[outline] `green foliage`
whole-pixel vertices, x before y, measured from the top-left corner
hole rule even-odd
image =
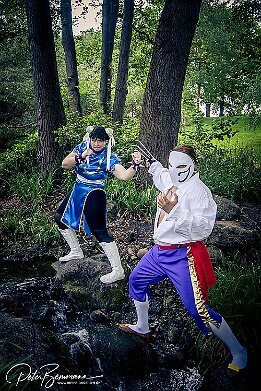
[[[59,236],[52,217],[50,215],[53,211],[47,212],[43,206],[47,196],[54,190],[54,172],[51,170],[47,177],[43,179],[36,167],[28,166],[25,171],[14,170],[12,179],[9,178],[5,180],[6,186],[11,194],[18,196],[17,208],[13,209],[7,209],[1,217],[1,223],[2,233],[10,235],[14,241],[26,240],[28,244],[39,243],[47,245],[55,242],[59,240]]]
[[[260,43],[261,31],[258,16],[258,12],[254,12],[253,1],[234,2],[232,8],[229,2],[210,2],[206,0],[202,5],[200,17],[196,33],[193,40],[185,85],[194,98],[194,104],[211,103],[213,109],[217,112],[222,101],[225,105],[225,111],[231,115],[236,115],[244,112],[248,114],[253,111],[258,112],[260,105]]]
[[[163,1],[153,2],[144,6],[144,4],[137,5],[134,16],[132,39],[131,46],[130,59],[129,80],[130,84],[135,86],[137,84],[145,87],[147,76],[149,70],[151,55],[152,55],[155,37],[158,24],[163,7]]]
[[[218,311],[225,319],[237,337],[249,353],[256,352],[257,356],[261,350],[260,336],[261,296],[261,268],[259,254],[251,254],[252,261],[250,262],[249,253],[233,252],[225,256],[221,263],[214,265],[218,283],[209,290],[209,303],[210,307]],[[222,343],[215,337],[211,335],[206,339],[202,334],[198,332],[197,345],[197,356],[201,366],[205,366],[208,371],[224,360],[226,352]],[[220,360],[218,364],[216,360]]]
[[[91,29],[79,35],[74,37],[75,43],[78,67],[78,71],[80,80],[79,87],[81,98],[81,103],[82,109],[85,114],[90,114],[100,110],[99,97],[99,88],[101,68],[101,50],[102,38],[101,31]],[[68,101],[67,83],[65,79],[62,92],[64,100]],[[59,45],[60,48],[62,46],[60,40]],[[67,104],[68,110],[70,106]]]
[[[109,199],[115,203],[118,210],[122,209],[126,209],[137,215],[142,213],[146,215],[151,220],[155,214],[156,208],[156,196],[158,191],[153,185],[151,186],[146,185],[145,188],[139,185],[133,180],[125,181],[127,182],[116,180],[118,179],[115,178],[107,180],[106,187],[108,194]]]
[[[215,267],[218,282],[210,291],[210,303],[211,307],[215,308],[227,319],[233,329],[235,328],[240,335],[247,341],[252,343],[253,349],[256,345],[260,349],[260,341],[258,341],[261,310],[261,267],[260,262],[250,262],[249,257],[238,252],[233,254],[221,265]]]
[[[85,32],[80,35],[74,37],[77,56],[77,60],[78,64],[82,64],[86,67],[93,67],[97,65],[97,60],[101,58],[101,51],[102,35],[100,30],[96,31],[91,29]]]
[[[112,128],[113,130],[116,143],[114,150],[124,162],[129,161],[131,152],[133,151],[132,145],[133,141],[137,139],[139,130],[139,126],[138,121],[134,118],[125,119],[122,125],[113,122],[111,118],[99,112],[92,112],[91,114],[82,116],[77,113],[67,113],[67,124],[61,128],[57,130],[57,140],[65,149],[68,154],[74,147],[82,141],[83,137],[86,133],[87,126],[103,126],[106,128]]]
[[[261,162],[259,148],[254,148],[250,145],[239,145],[233,142],[233,138],[240,132],[245,128],[239,128],[239,118],[235,117],[231,118],[227,117],[223,117],[212,119],[206,123],[202,116],[196,113],[194,117],[194,125],[187,126],[186,130],[182,127],[179,137],[179,144],[190,144],[194,146],[197,152],[198,160],[197,167],[205,183],[209,186],[213,193],[226,197],[237,202],[248,201],[258,202],[261,188],[261,172],[260,168]]]
[[[37,243],[45,245],[51,244],[59,241],[59,234],[53,220],[49,215],[42,207],[40,201],[35,201],[30,204],[19,204],[17,210],[7,210],[1,218],[2,233],[10,235],[14,241],[18,241],[25,240],[30,245]]]
[[[11,185],[16,182],[16,175],[20,175],[19,172],[28,171],[33,170],[31,169],[37,165],[36,158],[37,146],[38,142],[36,133],[30,134],[22,141],[13,145],[9,150],[5,151],[0,154],[0,178],[2,182],[1,192],[9,191],[7,185]]]
[[[211,153],[211,155],[202,155],[198,165],[199,170],[204,181],[211,189],[214,193],[238,202],[249,201],[259,202],[261,187],[261,181],[260,158],[256,151],[249,147],[236,147],[223,149],[216,147]]]
[[[25,7],[25,2],[20,0],[12,0],[8,1],[4,0],[0,2],[0,11],[1,15],[0,22],[0,70],[1,68],[0,77],[0,149],[10,147],[13,141],[29,131],[26,125],[35,122],[34,101],[32,80],[30,76],[30,68]]]
[[[64,169],[63,174],[61,185],[62,192],[66,194],[71,190],[75,182],[75,174],[73,170],[65,170]]]
[[[228,142],[231,147],[234,146],[242,146],[240,147],[248,146],[260,151],[261,143],[261,124],[258,124],[258,120],[256,123],[256,129],[249,123],[253,120],[246,116],[238,116],[236,117],[224,117],[227,118],[231,118],[232,120],[236,119],[235,124],[231,123],[232,129],[237,131],[234,136],[229,138],[225,137],[224,140],[213,140],[214,144],[220,147],[227,148]],[[208,128],[215,119],[215,118],[207,117],[209,118],[204,117],[203,120],[205,127],[205,124]]]
[[[192,144],[196,147],[197,151],[207,150],[210,151],[215,149],[215,142],[222,140],[228,140],[234,136],[238,132],[234,126],[238,121],[237,117],[229,118],[231,117],[221,117],[215,118],[208,124],[205,123],[201,112],[191,112],[191,123],[194,122],[194,126],[186,127],[182,126],[179,137],[181,142]]]
[[[54,174],[51,170],[50,172],[44,180],[37,169],[33,168],[32,171],[26,173],[22,172],[17,172],[15,181],[13,180],[8,181],[9,183],[10,189],[13,194],[15,194],[24,202],[31,200],[36,200],[40,201],[44,197],[49,194],[50,194],[53,189],[54,181]]]
[[[27,167],[31,167],[35,165],[37,145],[38,143],[37,133],[33,133],[35,134],[30,134],[22,141],[15,144],[8,150],[2,153],[1,152],[0,171],[1,173],[5,170],[15,169],[22,170]]]

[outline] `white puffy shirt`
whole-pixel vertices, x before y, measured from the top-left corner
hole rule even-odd
[[[155,220],[153,237],[156,244],[166,245],[175,244],[182,244],[206,239],[212,232],[216,218],[217,206],[213,198],[210,190],[199,178],[199,174],[197,173],[179,187],[176,192],[178,198],[178,202],[169,213],[166,213],[161,223],[157,227],[157,224],[161,210],[158,206]],[[168,169],[164,168],[160,162],[153,162],[149,169],[149,173],[153,175],[153,181],[156,187],[162,192],[166,193],[173,186]]]

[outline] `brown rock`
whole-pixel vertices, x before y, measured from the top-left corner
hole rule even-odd
[[[148,248],[142,248],[140,249],[139,249],[137,253],[137,257],[140,259],[149,251]]]

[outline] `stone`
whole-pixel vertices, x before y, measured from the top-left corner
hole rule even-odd
[[[57,270],[57,277],[64,287],[66,291],[77,303],[80,310],[84,310],[88,309],[92,311],[103,308],[117,311],[120,310],[125,298],[125,292],[127,284],[127,277],[124,279],[112,284],[102,284],[99,277],[111,271],[111,268],[105,255],[98,255],[92,257],[81,259],[83,260],[74,260],[61,264],[56,264],[55,266]]]
[[[109,318],[107,314],[106,314],[101,310],[94,310],[96,311],[92,311],[92,313],[90,315],[90,319],[95,322],[102,323],[107,323],[109,322]]]
[[[160,368],[157,373],[153,373],[140,379],[135,379],[130,382],[124,390],[129,391],[141,391],[145,390],[154,391],[164,390],[165,391],[200,391],[202,388],[204,377],[199,371],[198,368],[187,368],[183,370],[177,370],[171,369],[171,370]]]
[[[256,231],[251,229],[243,228],[238,222],[234,221],[217,221],[211,234],[207,241],[207,246],[214,246],[222,249],[225,248],[234,249],[243,248],[247,249],[248,246],[253,246],[257,245],[259,239]]]
[[[149,250],[148,248],[142,248],[138,250],[137,254],[137,258],[141,259]]]
[[[40,373],[40,368],[47,364],[57,364],[58,368],[55,372],[55,374],[77,373],[68,349],[64,343],[53,333],[40,326],[25,319],[16,318],[0,312],[0,340],[6,342],[1,345],[1,366],[2,370],[0,374],[0,378],[1,386],[6,385],[6,389],[10,388],[6,382],[6,374],[9,369],[11,373],[11,367],[16,364],[20,363],[24,367],[24,372],[29,371],[30,366],[32,371],[37,371]],[[30,382],[28,390],[40,390],[40,381],[35,380]],[[61,389],[55,382],[51,389],[57,391]],[[10,375],[10,381],[17,379],[17,374],[13,379]],[[25,387],[25,381],[19,385]],[[68,390],[73,390],[68,384]]]
[[[181,331],[179,328],[174,325],[172,327],[171,325],[167,331],[167,333],[168,341],[171,343],[177,343],[180,337]]]
[[[217,205],[217,220],[235,220],[239,219],[241,214],[241,210],[239,206],[232,201],[226,198],[217,195],[213,195],[213,197]]]
[[[121,322],[122,314],[119,312],[113,312],[112,316],[112,320],[117,323],[120,323]]]
[[[164,347],[163,351],[160,352],[160,362],[162,367],[169,369],[176,369],[180,367],[186,363],[186,360],[183,353],[178,345],[169,344],[165,344]]]
[[[91,343],[92,349],[95,355],[99,360],[103,371],[109,379],[115,380],[117,378],[138,378],[154,371],[157,369],[158,357],[156,352],[151,345],[151,344],[139,337],[125,333],[119,330],[117,326],[113,329],[105,328],[94,335]]]

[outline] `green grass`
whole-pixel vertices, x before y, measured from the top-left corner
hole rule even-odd
[[[236,202],[248,201],[249,202],[259,202],[261,186],[261,125],[256,126],[254,131],[249,125],[249,117],[219,117],[204,118],[200,116],[193,122],[188,123],[181,131],[179,135],[179,144],[190,144],[194,146],[196,150],[198,159],[197,167],[203,180],[213,193],[230,199]]]
[[[256,149],[261,149],[261,124],[254,129],[250,128],[249,123],[248,117],[240,116],[236,116],[234,117],[223,117],[225,118],[229,118],[233,120],[237,120],[236,124],[232,125],[232,129],[239,131],[231,139],[225,138],[222,142],[221,140],[214,142],[219,146],[226,146],[226,144],[230,144],[230,146],[251,146]],[[204,125],[210,126],[217,117],[204,117],[203,120]]]

